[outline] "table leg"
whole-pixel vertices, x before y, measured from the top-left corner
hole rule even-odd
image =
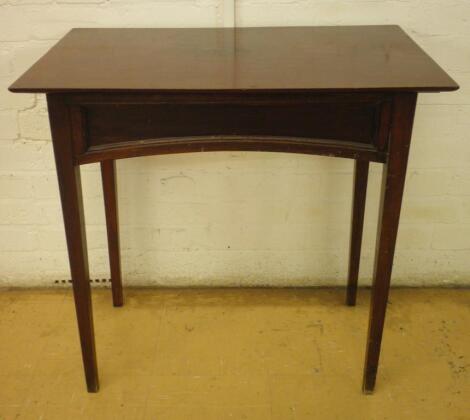
[[[350,244],[350,250],[346,304],[352,306],[356,305],[356,299],[358,278],[363,230],[367,186],[369,167],[369,162],[356,160],[354,167],[354,184],[353,201]]]
[[[382,336],[389,290],[396,239],[406,172],[416,100],[416,93],[398,94],[394,100],[390,142],[387,162],[384,164],[380,205],[378,235],[377,239],[374,276],[373,280],[365,365],[364,372],[363,387],[364,393],[370,393],[374,390],[379,359]]]
[[[91,295],[89,276],[84,216],[81,187],[80,170],[79,166],[74,163],[70,120],[67,106],[63,103],[59,95],[48,95],[48,106],[56,165],[65,229],[75,304],[87,386],[88,392],[97,392],[99,388],[93,322]]]
[[[116,175],[115,160],[101,161],[101,169],[105,209],[107,230],[108,245],[111,280],[112,286],[113,306],[118,307],[123,305],[123,296],[121,274],[119,236],[118,217],[117,198]]]

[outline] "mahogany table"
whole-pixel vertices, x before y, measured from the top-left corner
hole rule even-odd
[[[101,161],[111,274],[113,302],[115,306],[123,305],[119,247],[115,159],[157,154],[231,150],[316,154],[355,159],[355,165],[350,258],[346,304],[355,305],[369,161],[383,163],[383,180],[363,384],[363,392],[372,392],[375,384],[412,129],[417,93],[457,90],[457,84],[397,26],[352,26],[348,27],[307,27],[214,29],[73,29],[9,88],[14,92],[46,93],[63,213],[83,361],[88,391],[95,392],[99,389],[79,165]]]

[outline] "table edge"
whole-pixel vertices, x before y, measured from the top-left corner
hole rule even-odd
[[[114,88],[110,89],[96,88],[38,88],[16,87],[16,82],[11,85],[8,90],[13,93],[42,93],[46,94],[91,93],[113,94],[118,93],[149,94],[154,94],[159,93],[163,94],[178,93],[182,94],[197,93],[235,93],[239,94],[262,93],[268,94],[271,93],[283,93],[287,94],[304,93],[356,93],[381,92],[394,93],[405,92],[428,93],[449,92],[458,90],[461,87],[454,81],[454,85],[437,86],[429,87],[401,87],[359,88],[291,88],[235,89],[172,89],[126,89]]]

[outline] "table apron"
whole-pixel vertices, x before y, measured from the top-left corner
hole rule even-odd
[[[64,96],[64,104],[69,108],[76,163],[82,164],[112,159],[158,154],[229,150],[252,151],[264,151],[326,155],[381,162],[385,161],[390,126],[393,97],[387,94],[330,94],[269,94],[247,95],[211,94],[125,95],[69,94]]]

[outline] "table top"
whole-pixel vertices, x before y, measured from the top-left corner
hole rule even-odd
[[[373,26],[289,27],[218,29],[207,28],[191,29],[149,29],[143,28],[73,29],[9,88],[14,92],[147,92],[190,91],[293,91],[312,92],[335,91],[449,91],[458,89],[458,85],[398,26]]]

